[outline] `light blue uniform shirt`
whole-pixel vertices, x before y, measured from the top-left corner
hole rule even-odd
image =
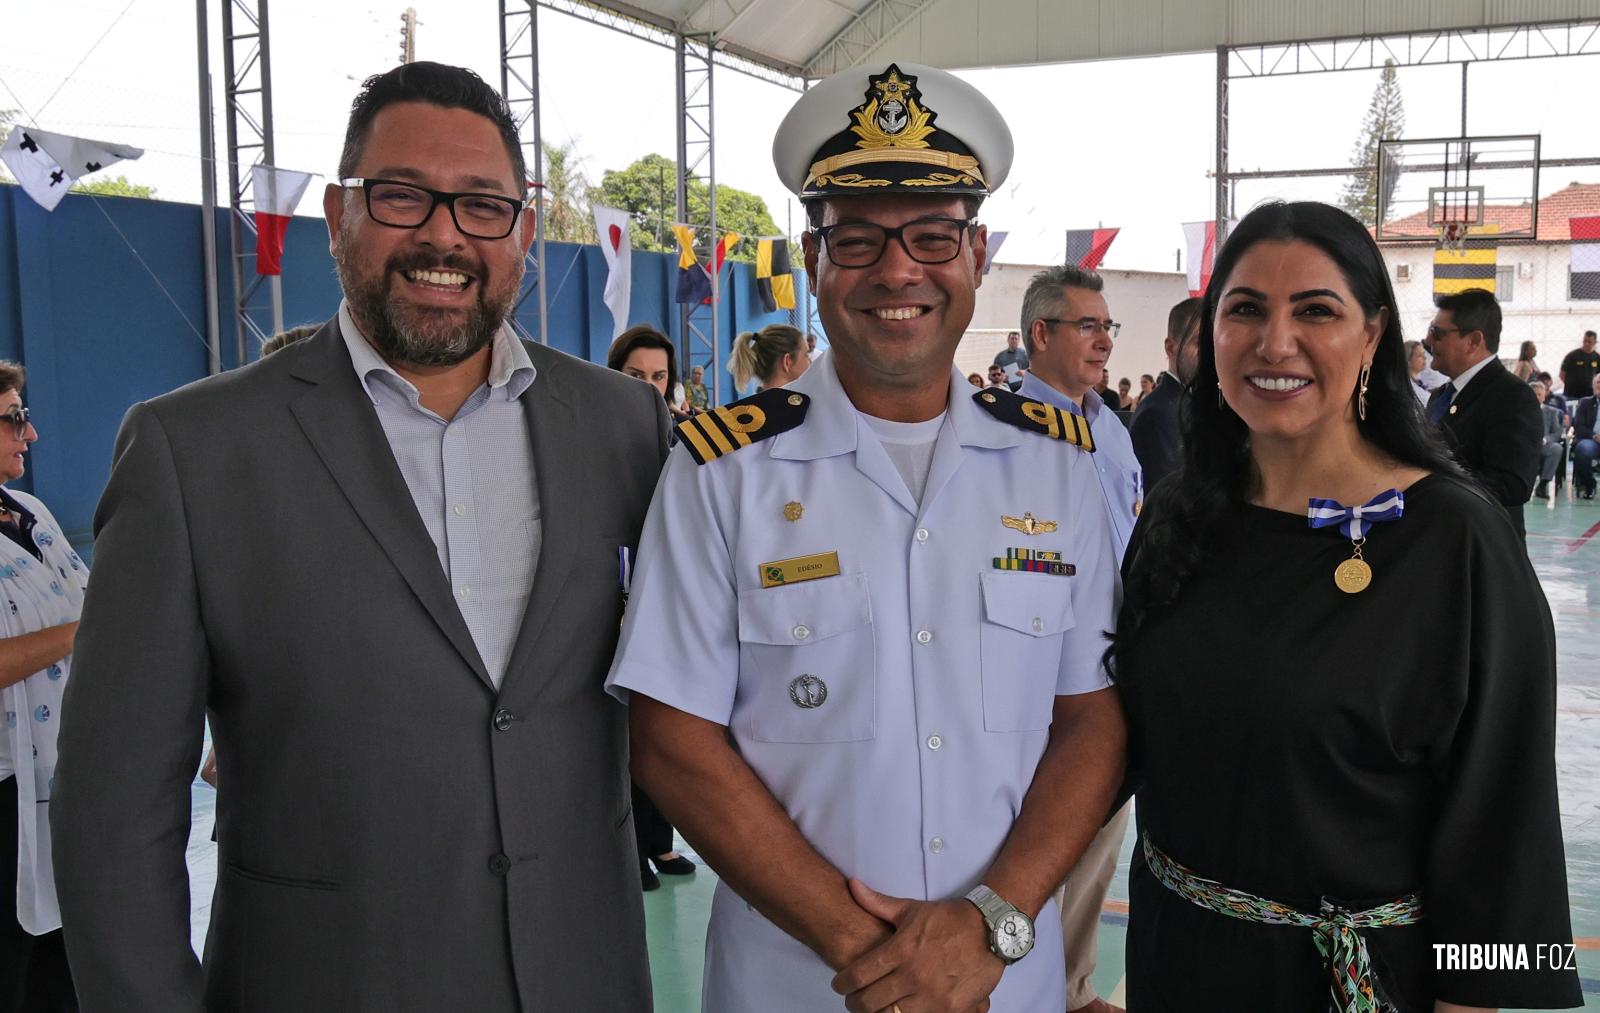
[[[1096,449],[1093,455],[1105,508],[1109,515],[1119,564],[1126,551],[1144,494],[1142,470],[1135,454],[1128,429],[1112,411],[1105,410],[1103,401],[1093,389],[1086,392],[1083,407],[1030,372],[1025,377],[1019,392],[1021,396],[1063,408],[1088,420]]]
[[[1104,689],[1103,632],[1112,626],[1117,566],[1089,454],[1063,442],[1000,422],[980,409],[964,376],[952,370],[947,413],[939,429],[920,505],[841,387],[829,355],[787,387],[812,398],[802,425],[698,467],[682,445],[670,456],[645,524],[620,644],[607,685],[621,699],[633,690],[729,729],[732,742],[809,842],[835,867],[888,894],[919,899],[958,899],[979,882],[1007,838],[1047,744],[1055,697]],[[803,1013],[839,1008],[828,965],[721,884],[715,897],[707,939],[703,1009]],[[1038,917],[1035,952],[1006,970],[993,999],[993,1013],[1029,1013],[1066,1008],[1059,917],[1052,902]],[[763,588],[762,563],[836,553],[839,575]],[[1077,574],[1058,576],[995,567],[1013,548],[1058,552]],[[1059,528],[1029,536],[1002,523],[1028,513]]]
[[[493,339],[488,382],[470,395],[450,422],[421,405],[418,389],[394,371],[365,339],[343,303],[338,319],[355,371],[370,398],[413,501],[434,544],[457,605],[495,687],[499,687],[524,615],[539,554],[542,529],[528,418],[520,397],[535,380],[536,370],[519,340],[503,325]]]

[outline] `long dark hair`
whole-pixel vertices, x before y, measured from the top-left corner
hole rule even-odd
[[[1200,311],[1198,370],[1187,385],[1183,427],[1184,461],[1182,469],[1156,486],[1129,568],[1117,629],[1106,655],[1107,668],[1119,679],[1127,677],[1124,663],[1147,617],[1176,603],[1188,578],[1204,560],[1220,523],[1246,500],[1257,480],[1250,453],[1250,433],[1242,418],[1219,403],[1213,326],[1219,300],[1240,258],[1261,241],[1301,241],[1316,247],[1335,262],[1368,321],[1388,307],[1388,321],[1375,349],[1366,401],[1366,418],[1355,423],[1362,439],[1401,464],[1460,477],[1462,473],[1434,431],[1426,424],[1412,388],[1395,297],[1382,256],[1365,227],[1347,213],[1319,202],[1266,203],[1247,214],[1220,250]]]
[[[672,395],[679,380],[674,346],[668,338],[653,326],[641,324],[629,328],[617,337],[608,350],[607,367],[615,371],[622,371],[632,353],[641,348],[651,348],[663,350],[666,354],[668,378],[667,390],[663,396],[670,408],[673,404]]]

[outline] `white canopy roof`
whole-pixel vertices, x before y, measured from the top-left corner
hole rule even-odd
[[[818,78],[879,56],[949,68],[1007,66],[1208,51],[1224,45],[1237,46],[1600,18],[1600,0],[1152,0],[630,0],[574,0],[578,3],[682,34],[713,33],[729,53],[796,77]]]

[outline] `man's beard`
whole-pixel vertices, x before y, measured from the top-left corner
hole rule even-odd
[[[342,236],[336,261],[343,292],[365,336],[386,361],[414,366],[452,366],[469,358],[487,346],[509,314],[522,274],[498,292],[486,267],[473,264],[461,255],[395,254],[374,277],[363,277],[346,254],[354,248],[350,236]],[[456,323],[454,311],[405,304],[389,295],[390,279],[407,270],[462,270],[474,275],[478,295],[464,322]]]

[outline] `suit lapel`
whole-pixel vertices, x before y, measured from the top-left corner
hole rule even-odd
[[[577,410],[563,397],[560,359],[530,344],[529,351],[537,365],[537,377],[522,397],[530,434],[540,509],[540,550],[527,608],[501,684],[506,686],[529,666],[533,649],[547,625],[572,565],[576,544],[582,534],[583,491],[587,486],[577,473],[589,435],[581,426]]]
[[[294,374],[313,385],[289,404],[304,434],[354,510],[450,642],[492,692],[493,684],[452,596],[432,540],[422,522],[367,393],[356,375],[335,318],[308,341],[306,362],[296,367]]]
[[[1452,403],[1458,412],[1464,412],[1491,386],[1500,378],[1497,374],[1504,373],[1504,368],[1497,359],[1491,358],[1456,396]]]

